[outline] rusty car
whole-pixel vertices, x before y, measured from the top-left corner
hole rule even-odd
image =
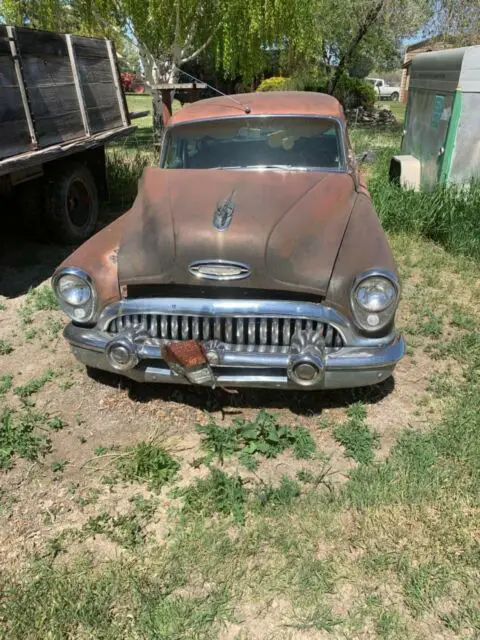
[[[172,116],[164,132],[159,167],[145,169],[132,208],[81,246],[56,271],[51,282],[61,308],[72,319],[63,332],[76,358],[89,367],[118,373],[138,381],[193,384],[224,387],[259,387],[279,389],[310,390],[356,387],[379,383],[389,378],[405,350],[404,338],[395,331],[395,316],[400,294],[399,278],[386,237],[360,173],[349,139],[342,107],[332,96],[311,92],[277,92],[218,97],[191,103]]]

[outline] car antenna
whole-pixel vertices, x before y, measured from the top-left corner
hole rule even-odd
[[[237,105],[247,114],[251,114],[251,108],[247,105],[242,104],[239,100],[237,100],[230,95],[224,93],[213,86],[209,84],[203,80],[201,80],[181,69],[179,69],[180,73],[184,74],[196,82],[201,83],[205,85],[212,90],[218,94],[227,98],[234,102]]]

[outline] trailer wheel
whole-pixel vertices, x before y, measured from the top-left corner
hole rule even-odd
[[[89,169],[81,163],[70,163],[51,175],[47,187],[47,193],[46,214],[51,233],[61,242],[74,244],[86,240],[94,231],[98,220],[99,202],[98,193],[95,181]]]

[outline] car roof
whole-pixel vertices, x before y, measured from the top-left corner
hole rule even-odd
[[[229,96],[224,96],[201,100],[186,105],[170,119],[168,126],[205,119],[241,116],[246,116],[245,107],[249,108],[248,116],[279,115],[330,116],[343,118],[343,110],[338,100],[329,95],[315,92],[302,92],[290,91],[288,92],[263,92],[236,94]]]

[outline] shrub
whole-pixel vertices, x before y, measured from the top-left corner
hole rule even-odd
[[[357,78],[352,78],[344,74],[340,79],[335,89],[334,93],[335,97],[339,100],[346,109],[361,107],[368,109],[372,109],[376,98],[375,90],[373,86],[361,79]]]
[[[295,82],[291,78],[285,77],[272,77],[263,80],[258,87],[256,91],[263,92],[280,91],[284,91],[295,90]]]

